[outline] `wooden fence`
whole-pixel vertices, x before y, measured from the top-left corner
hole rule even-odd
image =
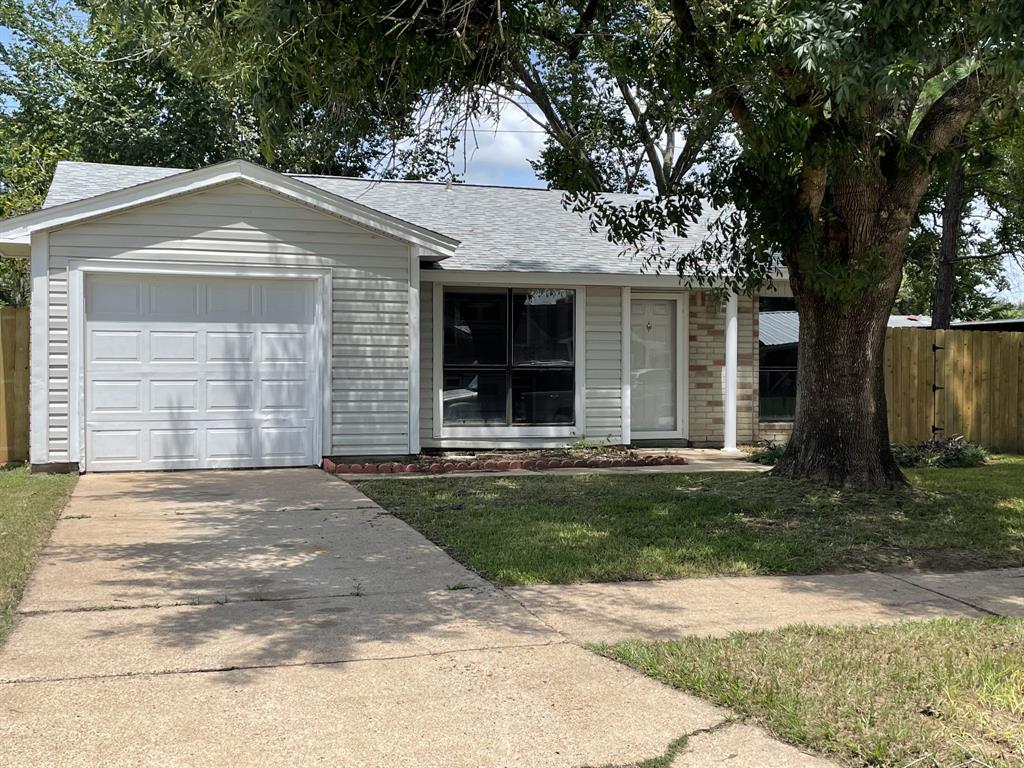
[[[1024,333],[890,328],[887,333],[885,355],[886,391],[891,440],[897,443],[915,443],[934,437],[961,435],[992,450],[1024,454]]]
[[[0,307],[0,464],[28,460],[29,440],[29,307]]]

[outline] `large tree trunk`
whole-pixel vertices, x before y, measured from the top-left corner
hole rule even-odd
[[[778,476],[817,481],[831,486],[863,489],[894,488],[906,482],[891,453],[887,423],[883,362],[884,344],[888,316],[892,302],[883,299],[842,306],[811,296],[797,298],[800,323],[797,414],[793,433],[782,458],[772,473]]]
[[[883,363],[887,323],[902,277],[903,256],[913,214],[929,179],[921,173],[895,188],[876,175],[865,174],[836,178],[830,197],[833,217],[810,217],[810,232],[795,239],[790,250],[784,254],[800,322],[797,386],[798,403],[793,432],[773,475],[797,479],[807,479],[834,487],[873,490],[900,487],[907,483],[892,455],[888,432]],[[820,179],[805,171],[803,200],[813,214],[826,193]],[[840,282],[835,273],[849,272]]]
[[[953,295],[955,284],[955,271],[961,237],[964,190],[964,170],[962,148],[956,147],[953,158],[953,165],[943,201],[942,220],[942,232],[939,259],[933,296],[932,317],[932,329],[947,329],[951,326]]]

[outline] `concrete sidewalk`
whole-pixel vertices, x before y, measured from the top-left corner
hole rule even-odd
[[[875,623],[946,616],[1024,616],[1024,568],[945,574],[895,574],[863,573],[839,575],[762,577],[719,577],[640,582],[516,587],[505,590],[534,615],[575,642],[615,642],[629,638],[668,639],[682,635],[723,636],[733,631],[768,629],[799,623],[827,625]]]
[[[81,479],[30,583],[15,630],[0,655],[0,763],[13,766],[259,766],[265,768],[323,765],[440,768],[519,766],[560,768],[632,764],[663,755],[681,736],[694,736],[681,758],[710,766],[724,754],[719,739],[741,740],[750,766],[826,766],[758,732],[736,731],[728,712],[582,649],[348,485],[318,470],[87,475]]]

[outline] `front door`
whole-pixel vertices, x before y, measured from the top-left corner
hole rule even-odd
[[[679,346],[679,298],[641,298],[635,295],[631,302],[631,434],[635,439],[682,437],[679,407],[680,373]]]

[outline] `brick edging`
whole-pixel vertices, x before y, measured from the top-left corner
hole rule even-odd
[[[523,470],[534,471],[550,469],[579,468],[611,468],[680,465],[689,464],[683,456],[662,455],[615,458],[604,457],[591,459],[531,459],[452,461],[442,461],[409,463],[397,462],[371,463],[337,463],[327,456],[323,460],[323,470],[331,474],[396,474],[400,473],[441,474],[452,472],[505,472],[513,470]]]

